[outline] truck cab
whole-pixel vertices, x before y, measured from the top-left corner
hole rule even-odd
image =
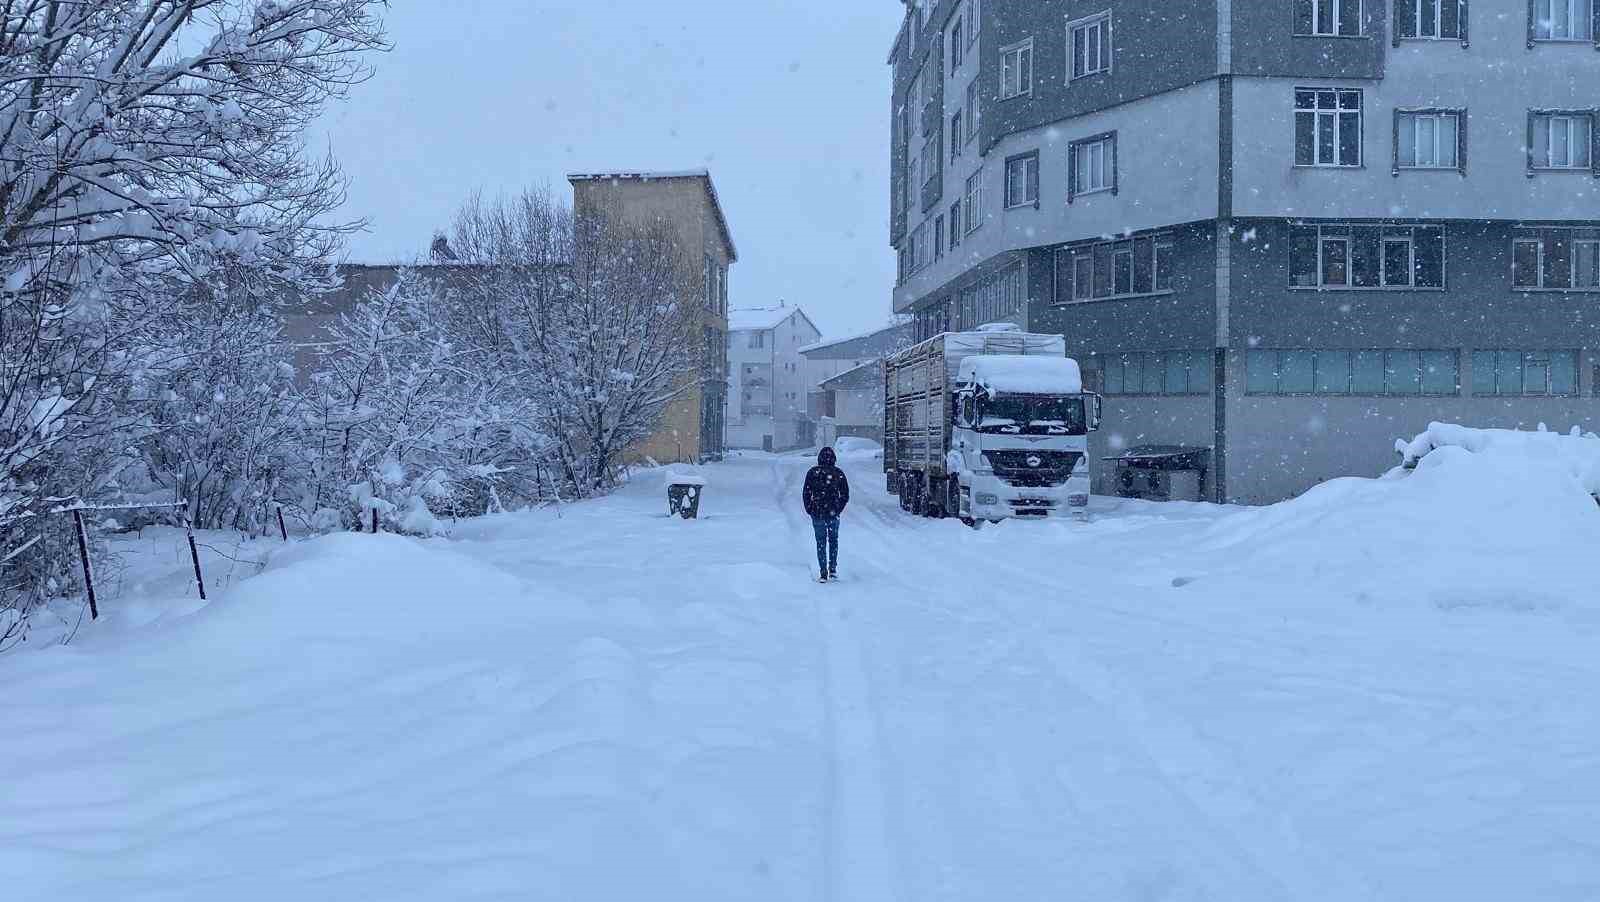
[[[967,357],[961,364],[953,392],[951,439],[947,468],[959,502],[959,516],[970,521],[1023,517],[1045,517],[1084,512],[1089,496],[1088,434],[1099,426],[1101,404],[1099,396],[1084,392],[1077,362],[1065,357],[993,355]]]

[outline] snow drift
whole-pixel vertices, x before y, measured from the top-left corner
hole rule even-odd
[[[1377,479],[1347,478],[1332,480],[1290,501],[1225,518],[1209,530],[1203,545],[1229,562],[1228,569],[1262,582],[1285,578],[1314,583],[1362,602],[1405,604],[1421,602],[1445,609],[1490,608],[1524,611],[1595,605],[1596,593],[1586,550],[1600,547],[1600,509],[1591,495],[1600,488],[1600,439],[1588,436],[1476,429],[1436,423],[1413,440],[1396,443],[1406,463]]]

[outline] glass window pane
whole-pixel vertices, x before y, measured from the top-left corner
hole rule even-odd
[[[1497,358],[1498,393],[1504,395],[1518,395],[1523,393],[1523,356],[1521,351],[1498,351]]]
[[[1298,287],[1315,287],[1318,283],[1317,251],[1317,228],[1304,226],[1291,226],[1289,246],[1290,285]]]
[[[1460,5],[1454,0],[1441,0],[1441,13],[1440,36],[1448,38],[1458,38],[1460,34]]]
[[[1523,388],[1525,394],[1534,395],[1544,395],[1550,393],[1549,378],[1550,360],[1548,355],[1531,353],[1523,356]]]
[[[1380,283],[1380,230],[1372,227],[1357,227],[1352,230],[1351,254],[1352,258],[1352,285],[1356,287],[1378,287]]]
[[[1280,360],[1279,383],[1281,392],[1288,394],[1309,394],[1314,388],[1314,352],[1308,350],[1280,351]]]
[[[1358,166],[1361,162],[1361,118],[1359,113],[1340,113],[1339,138],[1340,148],[1338,164],[1345,166]]]
[[[1143,355],[1136,353],[1123,355],[1124,371],[1124,392],[1128,394],[1137,394],[1143,391]]]
[[[1415,135],[1417,146],[1417,166],[1437,166],[1438,162],[1436,153],[1437,127],[1437,118],[1433,116],[1417,116],[1415,120]]]
[[[1458,164],[1458,118],[1456,114],[1443,114],[1438,119],[1438,158],[1437,165],[1448,168],[1456,168]]]
[[[1385,286],[1404,286],[1410,284],[1411,274],[1411,242],[1405,240],[1385,239],[1383,257],[1384,282]]]
[[[1416,8],[1415,4],[1409,0],[1395,0],[1395,27],[1398,35],[1402,37],[1414,37],[1418,34]]]
[[[1353,355],[1352,379],[1351,388],[1353,393],[1374,395],[1383,393],[1385,381],[1384,377],[1385,367],[1384,355],[1382,351],[1356,351]]]
[[[1213,373],[1214,361],[1212,352],[1204,351],[1197,351],[1189,353],[1189,392],[1200,394],[1210,394],[1213,390]]]
[[[1316,109],[1316,92],[1312,90],[1300,89],[1295,91],[1295,99],[1296,109]]]
[[[1324,238],[1321,243],[1322,251],[1322,275],[1321,284],[1329,286],[1343,286],[1348,284],[1348,239],[1328,239]]]
[[[1316,392],[1320,394],[1344,394],[1349,392],[1350,374],[1350,352],[1341,350],[1325,350],[1316,352]]]
[[[1574,288],[1589,288],[1600,287],[1600,242],[1582,241],[1574,244]]]
[[[1188,362],[1187,355],[1183,352],[1170,352],[1165,355],[1166,359],[1166,370],[1165,393],[1170,394],[1183,394],[1189,392],[1188,379]]]
[[[1131,246],[1122,246],[1115,250],[1113,257],[1114,273],[1114,284],[1113,289],[1115,294],[1128,294],[1132,292],[1132,284],[1133,254]]]
[[[1413,114],[1401,114],[1398,119],[1398,161],[1400,166],[1413,166],[1418,165],[1417,151],[1417,116]]]
[[[1539,283],[1538,274],[1539,246],[1537,241],[1529,240],[1519,240],[1514,243],[1513,280],[1514,287],[1537,288]]]
[[[1155,290],[1160,291],[1171,290],[1173,283],[1175,260],[1175,245],[1170,242],[1157,242],[1155,249]]]
[[[1277,394],[1277,351],[1249,350],[1247,354],[1247,392],[1259,394]]]
[[[1593,124],[1590,116],[1575,117],[1572,121],[1572,165],[1577,168],[1589,168],[1591,164],[1592,140],[1591,136]]]
[[[1408,395],[1418,394],[1421,388],[1420,353],[1415,351],[1403,351],[1398,350],[1386,352],[1385,387],[1385,394]]]
[[[1435,226],[1414,229],[1413,253],[1415,269],[1414,284],[1419,287],[1441,288],[1445,286],[1444,259],[1444,230]]]
[[[1554,351],[1549,354],[1550,378],[1550,390],[1553,395],[1577,395],[1577,366],[1576,353],[1569,351]]]
[[[1541,167],[1547,167],[1551,165],[1550,158],[1550,131],[1551,117],[1542,115],[1534,117],[1532,160],[1534,166]]]
[[[1544,275],[1544,288],[1570,288],[1573,266],[1571,256],[1572,249],[1569,235],[1566,231],[1556,230],[1551,233],[1545,244]]]
[[[1338,35],[1354,36],[1362,33],[1360,17],[1362,8],[1362,0],[1339,0],[1339,24]]]
[[[1317,163],[1325,165],[1335,164],[1336,160],[1335,152],[1336,148],[1336,116],[1332,114],[1317,114],[1318,141],[1317,150]]]
[[[1472,390],[1474,394],[1483,395],[1490,395],[1496,393],[1497,354],[1493,351],[1474,351],[1473,358]]]
[[[1571,165],[1570,128],[1571,120],[1565,117],[1552,117],[1550,121],[1550,166],[1555,167],[1566,167]]]
[[[1438,37],[1437,23],[1438,5],[1439,0],[1420,0],[1420,36],[1427,37]],[[1397,0],[1398,5],[1411,6],[1410,0]],[[1447,2],[1455,3],[1455,0],[1447,0]]]
[[[1316,117],[1314,113],[1299,112],[1295,114],[1295,145],[1296,149],[1295,164],[1305,166],[1312,165],[1316,162],[1315,153],[1315,135]]]
[[[1162,354],[1148,352],[1144,355],[1144,394],[1161,394],[1165,383],[1166,376],[1164,359]]]
[[[1427,351],[1422,353],[1422,390],[1424,394],[1437,395],[1454,395],[1458,386],[1457,357],[1453,351]]]
[[[1154,242],[1147,237],[1134,241],[1133,268],[1133,292],[1138,293],[1148,293],[1153,290]]]
[[[1121,355],[1110,355],[1105,358],[1103,374],[1105,394],[1123,394],[1123,359]]]
[[[1317,12],[1316,33],[1321,34],[1335,34],[1334,0],[1318,0],[1317,5]]]
[[[1092,297],[1092,277],[1093,263],[1092,256],[1088,253],[1082,253],[1074,256],[1074,298],[1079,299],[1088,299]]]
[[[1112,293],[1112,250],[1110,245],[1098,245],[1093,249],[1094,269],[1094,297],[1109,297]]]

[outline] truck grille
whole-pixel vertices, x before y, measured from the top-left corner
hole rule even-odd
[[[1019,487],[1052,487],[1064,484],[1069,478],[1082,456],[1080,452],[1016,449],[985,451],[985,457],[996,476],[1011,485]]]

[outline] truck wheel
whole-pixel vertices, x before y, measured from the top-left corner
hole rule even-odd
[[[925,515],[930,518],[937,519],[942,519],[949,515],[946,503],[948,498],[947,479],[930,479],[930,486],[927,496]]]
[[[925,484],[920,476],[914,475],[911,479],[912,508],[911,512],[917,516],[926,516],[928,502]]]
[[[902,510],[908,513],[912,511],[912,484],[909,474],[901,473],[898,495],[899,504]]]

